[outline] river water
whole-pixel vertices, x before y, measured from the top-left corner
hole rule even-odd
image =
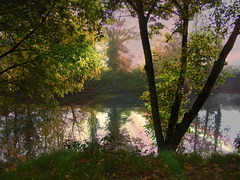
[[[151,152],[156,150],[152,145],[153,141],[146,132],[150,132],[144,127],[146,124],[146,118],[144,117],[146,110],[143,102],[139,100],[138,96],[127,92],[123,92],[120,94],[99,95],[91,98],[81,98],[73,96],[68,101],[61,104],[57,109],[28,107],[27,111],[20,108],[14,112],[10,112],[4,116],[1,116],[0,141],[0,154],[1,158],[0,165],[7,162],[10,164],[17,161],[21,161],[38,156],[41,153],[49,153],[59,149],[63,149],[66,144],[67,140],[83,143],[88,141],[104,143],[107,137],[112,137],[111,141],[114,141],[119,144],[124,148],[139,149],[143,152]],[[240,95],[236,94],[217,94],[210,97],[198,115],[184,139],[183,150],[189,152],[196,151],[200,154],[205,154],[210,152],[219,151],[229,152],[234,151],[234,140],[240,132],[240,108]]]
[[[204,105],[198,116],[194,121],[187,135],[185,136],[183,146],[184,151],[189,152],[196,151],[200,154],[206,154],[206,152],[214,152],[216,151],[231,152],[235,151],[234,145],[234,141],[240,132],[240,113],[239,109],[240,101],[240,95],[236,94],[228,94],[216,94],[211,96]],[[96,126],[96,131],[95,138],[100,139],[106,136],[110,133],[116,135],[124,132],[124,135],[132,138],[132,141],[137,141],[142,152],[156,150],[152,145],[154,141],[150,138],[153,134],[148,134],[149,130],[144,128],[147,123],[144,114],[145,109],[142,102],[136,96],[128,94],[129,95],[113,95],[110,99],[106,100],[103,106],[98,102],[96,106],[90,105],[92,107],[91,112],[85,118],[85,124],[81,126],[82,128],[82,133],[77,134],[69,133],[67,138],[74,138],[81,141],[84,140],[91,140],[91,132],[88,120],[93,115],[97,124]],[[73,117],[72,111],[68,111],[68,118],[72,119]],[[81,112],[81,105],[74,110]],[[70,127],[68,132],[73,132]],[[75,108],[78,103],[76,101]],[[77,132],[76,128],[74,132]]]

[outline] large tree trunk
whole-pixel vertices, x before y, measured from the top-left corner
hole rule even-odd
[[[211,93],[215,83],[224,66],[226,58],[233,47],[235,43],[236,39],[240,32],[240,17],[235,21],[235,26],[228,40],[221,51],[217,61],[216,60],[214,64],[210,74],[201,92],[196,99],[194,103],[188,112],[185,113],[181,123],[176,126],[176,129],[173,136],[170,137],[170,145],[172,150],[175,151],[177,148],[181,140],[188,129],[190,125],[196,116]]]
[[[180,75],[179,73],[177,88],[174,102],[171,108],[171,113],[169,121],[167,133],[166,138],[166,145],[168,149],[171,149],[171,147],[169,146],[171,138],[170,137],[174,134],[175,128],[179,118],[179,111],[180,109],[183,96],[183,89],[185,81],[185,77],[187,65],[187,54],[188,48],[187,50],[188,36],[188,27],[189,23],[188,10],[188,4],[184,4],[184,10],[182,14],[182,28],[183,26],[182,35],[182,47],[181,60],[181,64]]]
[[[158,147],[158,151],[164,150],[164,138],[162,133],[162,129],[160,119],[158,105],[157,93],[156,92],[155,79],[153,67],[152,56],[150,45],[148,32],[147,27],[148,21],[147,16],[146,18],[144,14],[142,0],[136,0],[138,18],[139,22],[140,33],[142,42],[143,49],[145,57],[145,69],[147,74],[148,86],[149,89],[151,106],[153,123],[154,125],[155,135]]]

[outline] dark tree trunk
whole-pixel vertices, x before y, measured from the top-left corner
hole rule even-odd
[[[184,6],[184,10],[182,16],[182,25],[183,29],[182,34],[182,44],[181,63],[181,67],[179,76],[178,81],[176,93],[174,102],[171,108],[171,113],[169,121],[166,139],[166,146],[170,149],[172,148],[168,145],[171,145],[171,138],[174,133],[176,125],[176,124],[178,121],[179,115],[179,111],[180,109],[183,96],[183,89],[185,81],[185,77],[187,65],[187,52],[188,32],[188,26],[189,22],[188,13],[188,4],[185,4]]]
[[[157,93],[156,92],[155,79],[153,67],[152,57],[150,45],[148,32],[147,27],[148,21],[147,17],[145,17],[143,9],[143,5],[141,0],[136,0],[138,18],[139,22],[140,33],[142,42],[143,49],[145,57],[145,68],[147,76],[149,92],[150,94],[150,98],[152,114],[153,123],[154,125],[155,135],[158,147],[158,151],[164,150],[164,138],[162,133],[162,129],[160,119],[158,105]]]

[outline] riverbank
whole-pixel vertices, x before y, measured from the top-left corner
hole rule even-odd
[[[120,150],[116,151],[111,150],[105,151],[100,151],[94,148],[86,148],[84,152],[66,151],[61,151],[48,155],[42,155],[37,159],[25,162],[15,167],[8,172],[0,176],[1,180],[28,179],[42,180],[47,179],[239,179],[240,175],[240,156],[236,154],[227,154],[223,155],[217,154],[213,154],[209,157],[203,158],[195,154],[178,154],[166,152],[160,153],[159,156],[150,155],[142,156],[136,152],[129,152]]]

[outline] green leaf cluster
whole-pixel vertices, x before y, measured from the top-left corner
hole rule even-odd
[[[101,61],[102,58],[94,48],[94,39],[100,38],[101,34],[101,25],[105,18],[103,11],[104,8],[100,1],[96,0],[84,1],[74,1],[70,0],[66,1],[45,1],[47,0],[35,1],[31,0],[25,1],[18,1],[14,0],[8,1],[3,0],[0,9],[1,13],[0,18],[0,79],[0,104],[16,101],[36,100],[41,101],[52,101],[55,96],[62,96],[68,93],[82,90],[84,82],[87,78],[91,78],[100,73]]]

